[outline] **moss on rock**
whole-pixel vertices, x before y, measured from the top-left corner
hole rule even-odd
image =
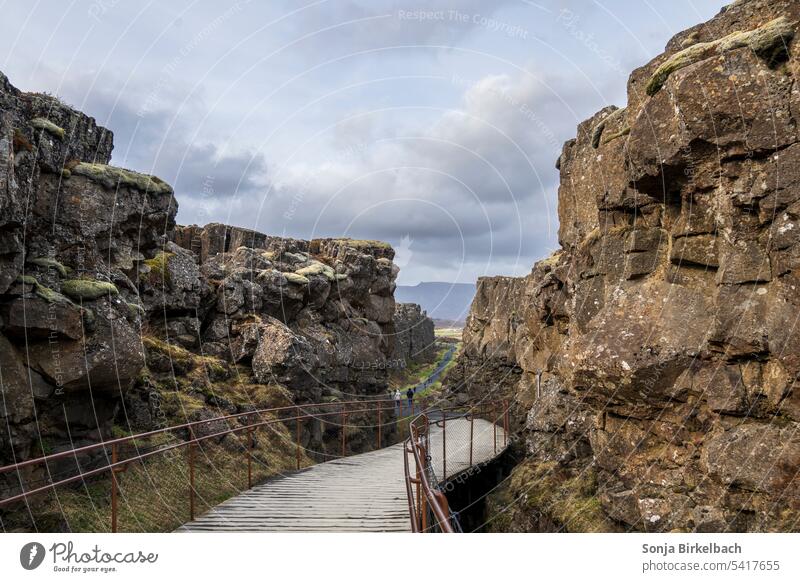
[[[35,291],[36,295],[37,295],[49,303],[66,303],[73,304],[68,298],[61,294],[51,289],[40,284],[38,284]]]
[[[31,120],[30,125],[35,128],[46,131],[61,140],[65,139],[65,130],[52,122],[45,118],[38,117]]]
[[[298,284],[309,284],[309,278],[297,273],[287,272],[283,274],[284,276],[289,283]]]
[[[361,250],[371,248],[375,248],[387,250],[392,248],[389,243],[383,241],[362,239],[356,239],[342,238],[340,239],[335,239],[335,242],[353,248]]]
[[[119,291],[114,284],[107,282],[85,279],[71,279],[63,282],[62,287],[62,292],[72,298],[84,300],[95,300],[108,295],[118,295]]]
[[[307,277],[317,275],[321,275],[325,277],[330,281],[335,280],[335,271],[330,267],[320,262],[315,262],[308,266],[297,270],[295,273],[304,277]]]
[[[156,283],[163,281],[169,284],[170,280],[168,266],[169,259],[175,254],[161,250],[156,256],[151,259],[145,260],[144,264],[151,270],[144,275],[149,279],[151,283]]]
[[[629,134],[631,130],[630,126],[625,126],[620,130],[603,136],[602,141],[601,139],[600,145],[604,145],[618,138],[623,137]]]
[[[154,176],[139,173],[108,165],[80,162],[71,169],[72,173],[83,176],[93,181],[100,183],[109,188],[114,188],[118,186],[131,187],[139,190],[161,194],[170,194],[174,191],[169,184]]]
[[[766,61],[769,66],[774,66],[787,57],[788,44],[794,36],[793,24],[782,16],[754,29],[746,32],[736,31],[718,40],[694,44],[674,54],[658,67],[646,85],[646,95],[653,96],[658,92],[672,73],[702,60],[740,48],[748,47],[758,56]]]
[[[17,277],[17,282],[33,286],[34,288],[34,293],[49,303],[73,303],[67,297],[41,284],[35,277],[28,275],[21,275]]]
[[[30,264],[44,268],[51,268],[55,270],[63,277],[67,277],[68,273],[67,267],[62,264],[54,259],[47,257],[38,257],[26,261]]]
[[[140,315],[144,316],[146,312],[144,308],[140,304],[130,302],[126,302],[126,305],[129,311],[129,314],[133,317]]]

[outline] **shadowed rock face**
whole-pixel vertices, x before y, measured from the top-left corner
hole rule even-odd
[[[514,392],[518,406],[527,412],[524,447],[526,457],[507,487],[493,499],[494,509],[511,508],[495,522],[498,529],[518,530],[771,531],[800,529],[800,446],[796,434],[800,417],[800,334],[796,321],[800,299],[797,258],[800,252],[800,147],[797,128],[800,97],[794,82],[800,73],[797,39],[800,6],[797,2],[753,0],[734,3],[709,22],[675,36],[663,54],[630,75],[626,109],[606,108],[578,126],[577,137],[566,143],[560,158],[559,214],[561,251],[536,265],[526,278],[482,278],[464,335],[461,390],[479,392],[490,387]],[[540,394],[535,389],[537,370],[543,371]]]
[[[401,359],[405,361],[431,361],[435,356],[435,345],[434,322],[425,313],[419,305],[411,303],[397,303],[393,317],[395,329],[393,359]]]
[[[0,414],[4,429],[0,438],[0,463],[23,460],[43,450],[87,444],[108,435],[122,395],[144,367],[144,354],[139,336],[138,273],[142,261],[160,247],[161,234],[173,228],[176,205],[171,188],[156,179],[108,166],[113,145],[111,132],[96,125],[94,120],[49,96],[19,92],[0,73],[0,353],[0,381],[4,402]]]

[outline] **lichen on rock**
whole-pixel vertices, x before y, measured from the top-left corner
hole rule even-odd
[[[53,258],[47,257],[36,257],[28,260],[27,262],[36,266],[47,268],[51,268],[57,271],[61,277],[68,277],[68,268]]]
[[[118,295],[119,291],[113,283],[95,280],[85,279],[70,279],[63,282],[61,288],[61,292],[75,299],[86,300],[94,300],[111,295]]]
[[[141,191],[157,194],[171,194],[173,191],[171,186],[157,177],[103,164],[80,162],[70,169],[72,174],[83,176],[93,181],[100,183],[108,188],[127,187],[135,188]]]
[[[65,139],[65,130],[49,120],[45,118],[34,118],[29,124],[34,128],[46,131],[61,140]]]
[[[785,16],[781,16],[757,28],[746,32],[738,31],[733,32],[718,40],[694,44],[669,57],[666,61],[657,68],[646,85],[646,93],[651,96],[656,94],[662,87],[671,74],[683,68],[715,55],[722,54],[739,48],[748,47],[758,56],[766,61],[769,66],[773,66],[787,58],[788,50],[788,45],[795,35],[794,24],[789,22]]]
[[[303,275],[298,272],[286,272],[282,274],[288,282],[299,285],[305,285],[309,284],[309,279]]]

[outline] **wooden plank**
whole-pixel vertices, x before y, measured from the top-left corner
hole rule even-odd
[[[410,531],[403,467],[403,442],[380,450],[326,462],[276,478],[232,498],[178,529],[182,532],[229,531],[362,531],[367,532]],[[462,419],[447,419],[446,450],[442,450],[442,429],[432,424],[430,439],[433,470],[439,479],[443,457],[447,458],[448,478],[469,467],[469,421]],[[474,425],[473,463],[478,465],[495,457],[494,429],[491,423],[476,418]],[[499,454],[503,449],[503,431],[498,427],[496,449]]]

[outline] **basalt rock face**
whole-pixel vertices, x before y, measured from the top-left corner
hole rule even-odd
[[[445,386],[454,402],[459,404],[484,398],[499,400],[514,397],[522,371],[516,357],[516,342],[524,340],[524,335],[518,335],[521,323],[520,315],[524,310],[526,279],[509,277],[483,277],[478,280],[476,293],[462,333],[463,348],[453,367],[446,377]]]
[[[175,237],[177,244],[200,250],[199,278],[208,286],[199,305],[203,316],[185,325],[199,333],[175,337],[187,348],[251,367],[255,380],[262,384],[277,383],[286,386],[300,401],[315,402],[328,398],[351,398],[380,393],[388,381],[387,361],[394,351],[394,289],[398,269],[392,261],[394,253],[390,246],[382,242],[344,239],[317,239],[310,241],[272,237],[244,229],[214,224],[204,227],[178,227]]]
[[[501,530],[779,531],[800,529],[800,389],[800,333],[795,323],[800,302],[798,259],[800,255],[800,145],[798,137],[800,54],[796,46],[800,6],[797,2],[754,0],[735,2],[709,22],[675,36],[663,54],[630,75],[626,109],[606,108],[579,126],[577,138],[566,143],[560,158],[559,218],[561,250],[516,281],[500,278],[482,280],[465,333],[464,368],[491,369],[500,364],[522,369],[515,390],[517,402],[528,411],[523,433],[525,457],[505,488],[492,499],[492,511],[508,508],[494,523]],[[539,392],[535,389],[538,370],[542,372]]]
[[[108,437],[123,394],[145,364],[139,329],[144,311],[140,304],[138,279],[144,260],[161,246],[159,234],[174,227],[175,201],[170,187],[155,178],[109,166],[113,136],[91,118],[46,95],[20,92],[0,73],[0,380],[3,398],[0,414],[4,429],[0,438],[0,464],[23,460],[42,452],[80,446]]]
[[[394,289],[398,269],[393,262],[394,250],[386,243],[345,239],[292,240],[221,225],[175,228],[177,204],[171,187],[159,179],[109,165],[114,136],[110,132],[53,97],[19,92],[0,74],[0,419],[5,427],[0,436],[0,465],[106,440],[117,430],[134,432],[256,409],[288,405],[293,402],[337,402],[385,393],[390,368],[385,364],[394,352]],[[29,486],[76,472],[75,458],[50,466],[51,474],[23,471],[0,478],[0,496],[17,493],[21,479]],[[305,422],[300,444],[320,453],[330,441],[339,449],[339,424]],[[348,428],[347,449],[357,451],[377,446],[371,431]],[[103,453],[79,460],[83,471],[107,462]],[[350,424],[374,426],[376,420],[352,414]],[[388,427],[381,435],[387,443],[393,436]]]
[[[411,303],[396,303],[393,320],[395,328],[393,359],[406,361],[431,361],[435,356],[435,343],[434,322],[422,309],[419,305]]]

